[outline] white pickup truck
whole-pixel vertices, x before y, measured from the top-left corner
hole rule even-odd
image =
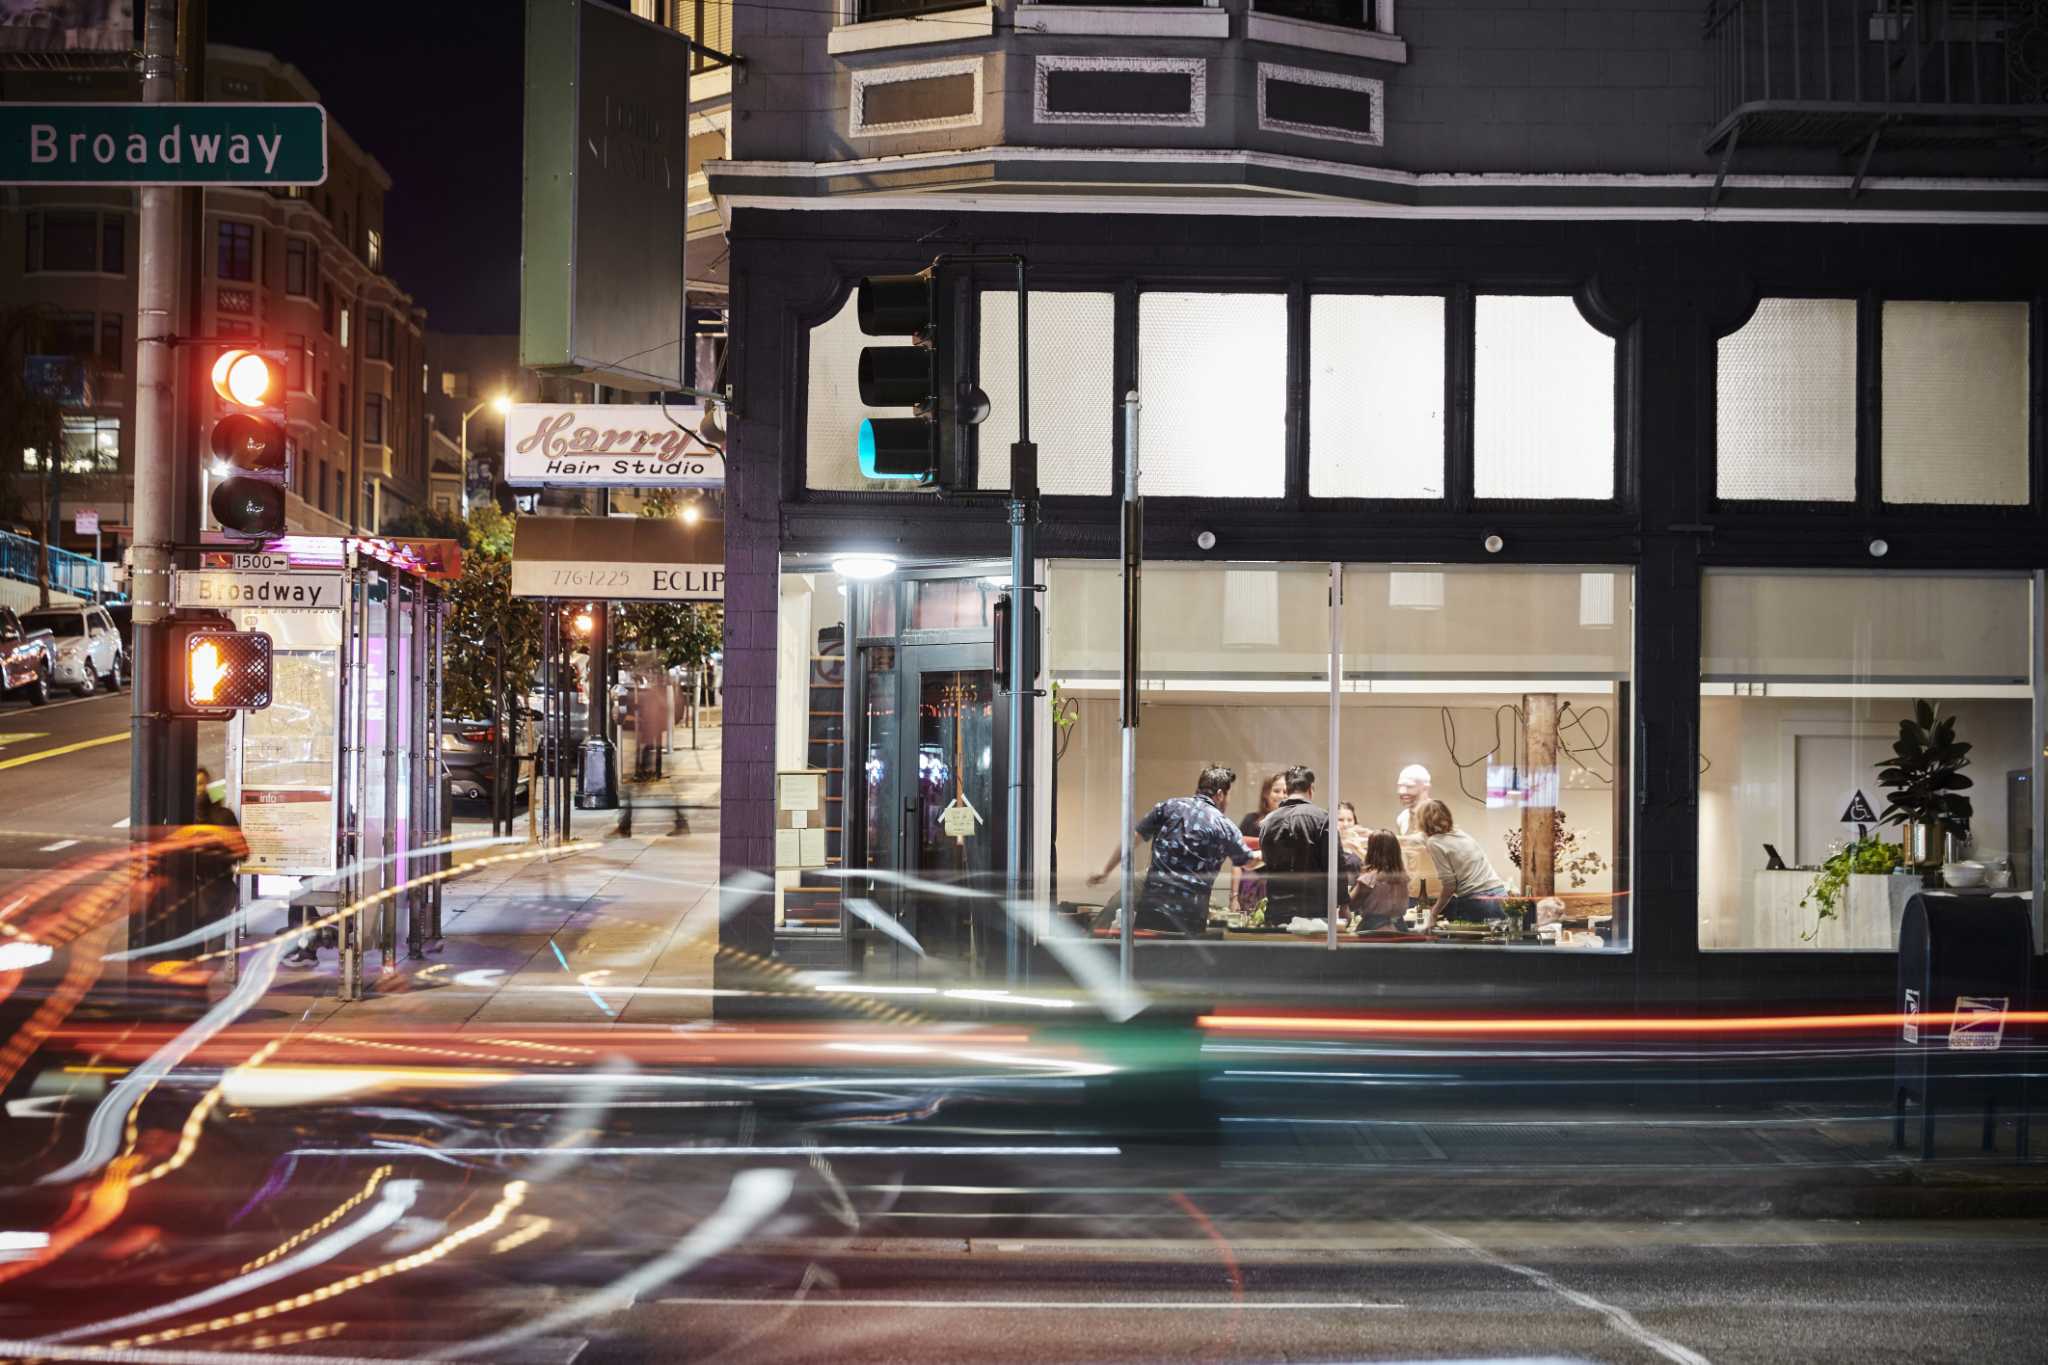
[[[23,625],[29,632],[48,630],[53,638],[56,657],[55,671],[49,680],[55,685],[69,688],[82,697],[92,695],[102,690],[118,691],[128,670],[120,636],[105,607],[95,605],[42,608],[24,615]]]

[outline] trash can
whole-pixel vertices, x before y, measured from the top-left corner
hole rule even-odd
[[[602,736],[592,735],[584,740],[578,756],[578,786],[575,802],[577,809],[592,810],[616,809],[618,805],[618,780],[615,750]]]
[[[1935,1119],[1939,1112],[1960,1113],[1982,1106],[1982,1149],[1994,1150],[1996,1111],[2003,1104],[2017,1116],[2017,1156],[2025,1158],[2029,1146],[2024,1067],[2013,1054],[2026,1055],[2026,1025],[2011,1023],[2009,1013],[2029,1010],[2033,950],[2030,902],[2020,897],[1922,892],[1908,900],[1900,928],[1897,1007],[1903,1023],[1895,1070],[1894,1148],[1904,1149],[1908,1104],[1921,1107],[1921,1159],[1933,1157]]]

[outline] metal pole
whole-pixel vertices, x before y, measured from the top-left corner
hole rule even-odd
[[[1328,949],[1335,950],[1338,945],[1338,916],[1341,849],[1336,830],[1336,813],[1340,797],[1341,678],[1342,614],[1344,579],[1344,565],[1334,562],[1329,565],[1330,656],[1329,727],[1327,750],[1328,782],[1325,807],[1329,814],[1326,916]]]
[[[1023,975],[1023,941],[1016,910],[1031,890],[1027,869],[1029,820],[1026,762],[1035,749],[1028,741],[1036,693],[1037,668],[1029,624],[1035,615],[1035,538],[1039,496],[1036,446],[1029,439],[1028,298],[1025,261],[1017,259],[1018,440],[1012,445],[1009,517],[1011,536],[1010,688],[1007,745],[1006,858],[1005,895],[1012,912],[1005,917],[1006,975],[1013,982]]]
[[[1134,389],[1124,395],[1125,439],[1125,482],[1122,505],[1122,632],[1120,669],[1121,731],[1121,910],[1119,916],[1119,977],[1127,994],[1132,984],[1136,881],[1133,865],[1136,812],[1136,746],[1139,717],[1138,681],[1142,548],[1142,506],[1140,490],[1139,428],[1140,396]]]
[[[385,673],[383,743],[383,793],[380,806],[383,820],[381,889],[396,887],[404,876],[397,859],[399,722],[403,706],[398,665],[402,630],[401,601],[402,589],[397,571],[386,565],[381,573],[385,583]],[[397,900],[389,896],[378,907],[380,970],[390,970],[395,961]]]
[[[132,583],[135,680],[131,695],[132,732],[130,826],[132,839],[147,842],[152,826],[171,822],[173,815],[170,766],[172,724],[165,716],[162,625],[171,608],[171,546],[176,540],[176,490],[174,485],[175,355],[173,343],[180,263],[175,188],[146,185],[139,190],[138,314],[137,318]],[[145,0],[142,100],[147,105],[173,100],[179,0]]]

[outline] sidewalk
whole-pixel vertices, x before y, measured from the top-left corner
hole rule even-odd
[[[352,1026],[487,1030],[523,1024],[644,1025],[708,1019],[716,939],[721,729],[705,727],[696,750],[683,747],[668,755],[664,779],[622,785],[637,811],[630,836],[618,835],[621,811],[575,811],[571,837],[599,847],[549,858],[534,856],[493,863],[447,881],[443,894],[443,942],[418,961],[401,958],[385,971],[381,953],[367,955],[367,998],[347,1004],[337,999],[338,967],[331,951],[313,969],[282,968],[277,982],[248,1018]],[[458,854],[458,866],[504,855],[506,848],[480,848]],[[489,834],[485,821],[458,821],[456,839]],[[688,832],[675,832],[671,809],[680,805],[687,818]],[[524,838],[527,815],[520,813],[514,831]]]

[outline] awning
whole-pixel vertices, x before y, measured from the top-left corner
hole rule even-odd
[[[529,515],[519,518],[514,544],[511,589],[514,596],[608,600],[721,601],[724,595],[724,540],[722,520],[706,518],[691,526],[671,517],[560,517]]]

